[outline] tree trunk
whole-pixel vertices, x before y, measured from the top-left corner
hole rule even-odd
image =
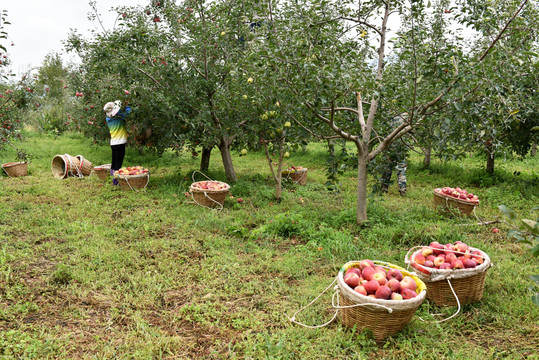
[[[234,168],[230,151],[230,145],[228,136],[224,135],[221,139],[219,146],[219,148],[221,155],[226,177],[229,182],[236,182],[237,179]]]
[[[209,148],[203,147],[202,151],[200,167],[200,171],[207,171],[209,168],[210,159],[212,148],[213,147],[207,147]]]
[[[489,141],[487,141],[486,147],[487,153],[487,157],[486,172],[490,174],[493,174],[494,172],[494,148],[491,142]]]
[[[538,146],[537,141],[535,141],[532,143],[531,152],[531,156],[535,157],[536,155]]]
[[[425,153],[423,163],[423,167],[425,168],[429,168],[431,164],[431,157],[432,149],[430,145],[429,145],[424,149],[425,151]]]
[[[367,220],[367,161],[360,155],[358,155],[358,173],[357,196],[356,219],[358,226]]]

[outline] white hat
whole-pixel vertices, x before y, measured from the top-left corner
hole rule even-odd
[[[109,102],[104,106],[104,110],[107,116],[110,117],[114,116],[117,114],[121,107],[121,101],[119,100],[117,100],[113,102]]]

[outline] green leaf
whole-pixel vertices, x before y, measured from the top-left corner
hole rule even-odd
[[[538,257],[539,255],[539,244],[537,244],[531,251],[533,256]]]
[[[501,205],[497,208],[499,208],[501,212],[511,220],[515,220],[516,219],[516,215],[514,211],[504,205]]]
[[[523,219],[522,221],[526,227],[530,229],[533,234],[539,234],[539,227],[538,222],[531,220],[527,219]]]
[[[538,306],[539,306],[539,293],[532,296],[532,302]]]

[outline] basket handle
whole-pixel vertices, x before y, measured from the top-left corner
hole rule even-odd
[[[204,207],[211,210],[216,210],[220,211],[224,209],[224,207],[220,202],[216,201],[212,198],[208,196],[207,192],[203,192],[206,198],[217,204],[218,204],[219,208],[217,209],[211,208],[202,204],[201,204],[197,201],[193,195],[193,193],[190,189],[189,193],[194,202],[200,206]]]
[[[136,192],[139,190],[133,188],[130,184],[128,178],[124,178],[124,179],[128,185],[131,189],[132,190]],[[149,182],[149,174],[147,177],[147,181],[143,189],[145,189],[147,186]]]
[[[192,174],[192,178],[193,182],[196,182],[195,178],[195,174],[198,173],[205,177],[207,179],[211,181],[213,181],[213,180],[200,171],[198,170],[194,170]]]
[[[294,323],[307,328],[311,328],[311,329],[324,327],[330,324],[337,316],[339,309],[337,308],[332,318],[327,322],[321,325],[307,325],[302,323],[295,320],[297,314],[301,312],[308,307],[318,300],[326,291],[330,289],[337,280],[337,276],[329,286],[325,289],[314,299],[308,304],[298,310],[290,317],[289,316],[285,314],[285,315],[288,319],[290,321]],[[337,292],[336,290],[333,296],[334,297]],[[332,302],[333,304],[333,300],[332,298]]]

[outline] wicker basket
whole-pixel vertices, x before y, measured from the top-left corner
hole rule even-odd
[[[439,306],[452,306],[463,305],[479,301],[483,299],[484,288],[487,271],[492,265],[489,256],[485,253],[481,251],[483,255],[483,263],[472,269],[445,270],[431,269],[429,275],[425,272],[413,270],[414,272],[427,286],[427,299]],[[479,249],[471,248],[472,251]]]
[[[2,165],[2,167],[6,173],[9,177],[20,177],[25,176],[27,175],[28,163],[26,162],[15,162],[13,163],[7,163]]]
[[[144,174],[136,175],[117,175],[115,176],[119,183],[119,184],[123,190],[134,190],[134,191],[146,188],[149,182],[149,172]]]
[[[93,168],[93,172],[98,176],[98,178],[104,181],[106,181],[110,175],[111,165],[112,164],[105,164],[103,165],[97,166]]]
[[[198,204],[205,207],[213,208],[217,207],[222,208],[225,200],[229,192],[230,188],[228,184],[223,182],[215,181],[216,182],[226,185],[224,190],[217,190],[203,189],[197,188],[197,184],[201,182],[196,182],[191,184],[189,192],[190,192],[194,201]]]
[[[79,170],[82,174],[84,176],[90,176],[92,172],[93,168],[93,164],[89,160],[85,158],[81,155],[77,155],[76,158],[80,161],[80,165]]]
[[[300,185],[304,185],[306,184],[308,168],[302,168],[302,169],[296,170],[286,170],[282,172],[282,177],[286,179],[289,179]]]
[[[450,196],[444,194],[435,190],[433,191],[434,201],[434,207],[440,207],[446,211],[452,213],[451,209],[455,209],[459,211],[463,214],[467,215],[471,214],[474,209],[478,204],[470,201],[460,199]]]
[[[83,175],[80,171],[80,161],[75,157],[73,157],[68,154],[58,155],[54,156],[51,165],[53,176],[57,179],[64,179],[70,176],[76,176],[80,177]]]
[[[418,276],[396,265],[380,261],[374,261],[374,264],[388,268],[397,268],[406,276],[411,276],[416,282],[418,286],[416,291],[419,294],[414,298],[406,300],[390,300],[376,299],[359,294],[349,287],[344,281],[344,274],[350,267],[359,267],[359,261],[352,261],[344,265],[340,270],[337,279],[340,303],[338,307],[340,310],[340,315],[342,324],[351,328],[355,327],[359,330],[371,330],[376,341],[380,341],[398,332],[407,324],[426,297],[426,285]]]

